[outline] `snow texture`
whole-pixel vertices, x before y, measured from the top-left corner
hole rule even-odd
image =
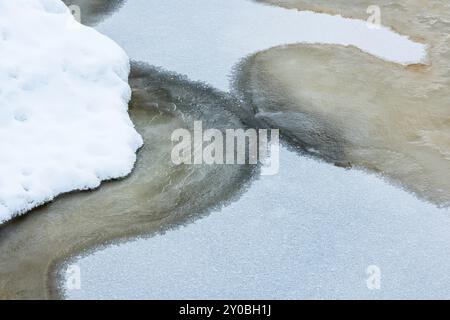
[[[142,143],[142,139],[135,130],[127,112],[127,107],[131,92],[127,82],[129,67],[128,57],[116,43],[92,29],[81,25],[76,22],[65,5],[60,0],[0,0],[0,223],[53,199],[57,195],[70,191],[95,188],[104,180],[122,177],[128,174],[132,169],[136,158],[135,153]]]

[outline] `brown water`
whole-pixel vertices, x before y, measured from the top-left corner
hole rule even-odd
[[[355,48],[329,45],[294,45],[271,49],[257,54],[243,62],[237,83],[239,93],[254,109],[257,117],[274,126],[282,128],[282,132],[316,154],[328,160],[345,166],[354,165],[382,173],[420,196],[437,204],[446,206],[450,205],[450,58],[450,2],[444,1],[380,1],[382,23],[402,33],[429,44],[429,65],[401,66],[375,58]],[[368,16],[366,9],[373,1],[317,1],[283,0],[279,1],[261,1],[293,8],[304,9],[364,19]]]
[[[245,126],[228,110],[235,107],[237,102],[225,95],[199,84],[192,84],[175,75],[167,74],[146,66],[134,64],[129,82],[133,89],[133,97],[130,106],[130,115],[137,129],[144,138],[145,145],[139,152],[135,170],[128,178],[118,181],[105,183],[99,189],[92,192],[77,192],[60,197],[56,200],[0,227],[0,299],[59,298],[55,283],[55,274],[57,266],[68,257],[116,239],[122,239],[144,234],[149,236],[153,234],[190,221],[233,199],[251,177],[256,168],[252,166],[224,165],[174,165],[170,158],[172,146],[170,139],[172,131],[178,128],[190,128],[195,120],[202,120],[204,127],[221,129]]]

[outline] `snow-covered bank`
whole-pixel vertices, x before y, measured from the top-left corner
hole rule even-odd
[[[127,81],[129,70],[128,57],[120,47],[111,40],[94,30],[76,23],[66,6],[59,0],[15,0],[11,1],[0,1],[0,221],[2,222],[48,201],[60,194],[74,190],[95,188],[104,180],[125,176],[131,171],[136,158],[135,153],[142,143],[141,138],[135,130],[127,112],[130,90]]]
[[[81,289],[67,292],[68,298],[227,299],[358,298],[449,298],[450,276],[448,269],[450,262],[450,209],[442,209],[418,200],[406,192],[390,185],[378,178],[356,170],[346,170],[312,160],[282,149],[279,175],[270,177],[266,176],[255,182],[240,200],[202,220],[164,235],[110,247],[74,261],[81,271]],[[381,290],[370,290],[366,285],[366,270],[373,264],[381,269]]]
[[[420,62],[426,56],[426,47],[394,32],[384,27],[378,30],[369,28],[365,21],[348,19],[340,17],[261,5],[247,0],[164,0],[135,0],[127,2],[114,16],[98,25],[97,29],[114,39],[125,49],[132,59],[143,61],[186,75],[192,80],[204,81],[224,91],[229,90],[228,79],[234,65],[247,55],[279,45],[298,43],[320,43],[353,45],[367,52],[387,60],[406,64]]]

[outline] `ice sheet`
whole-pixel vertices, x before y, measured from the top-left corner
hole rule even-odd
[[[449,298],[450,278],[448,267],[450,260],[450,211],[418,200],[410,194],[364,172],[339,168],[303,157],[282,148],[280,174],[275,176],[262,176],[239,200],[226,208],[192,224],[153,238],[139,240],[107,248],[72,262],[81,270],[81,290],[67,291],[67,298],[192,299],[236,299],[371,298]],[[368,290],[366,269],[373,264],[381,270],[381,290]]]

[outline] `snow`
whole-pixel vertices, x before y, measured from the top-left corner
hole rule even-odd
[[[75,21],[65,5],[60,0],[0,0],[0,223],[52,199],[57,195],[74,190],[97,188],[101,181],[125,176],[131,171],[136,158],[135,153],[142,143],[142,139],[135,130],[127,112],[130,90],[127,81],[129,70],[129,58],[116,43],[92,29],[82,26]]]
[[[186,75],[192,80],[205,82],[224,91],[229,91],[229,77],[234,66],[243,58],[253,53],[276,46],[295,43],[327,43],[347,45],[354,45],[367,52],[390,61],[406,64],[422,62],[426,57],[426,46],[412,41],[384,27],[377,29],[372,28],[364,21],[310,12],[302,12],[258,4],[247,0],[133,0],[125,3],[123,7],[110,18],[99,25],[98,30],[114,39],[125,49],[132,59],[149,62],[150,64]]]
[[[142,239],[115,246],[111,246],[84,257],[78,257],[70,262],[80,267],[81,289],[65,292],[68,299],[104,299],[117,298],[140,299],[275,299],[326,298],[398,299],[403,298],[450,298],[450,275],[448,267],[450,263],[450,209],[440,209],[388,184],[381,179],[360,171],[339,168],[304,157],[282,148],[280,174],[275,176],[261,176],[239,200],[224,209],[194,223],[149,239]],[[381,269],[381,290],[368,290],[366,269],[374,264]]]

